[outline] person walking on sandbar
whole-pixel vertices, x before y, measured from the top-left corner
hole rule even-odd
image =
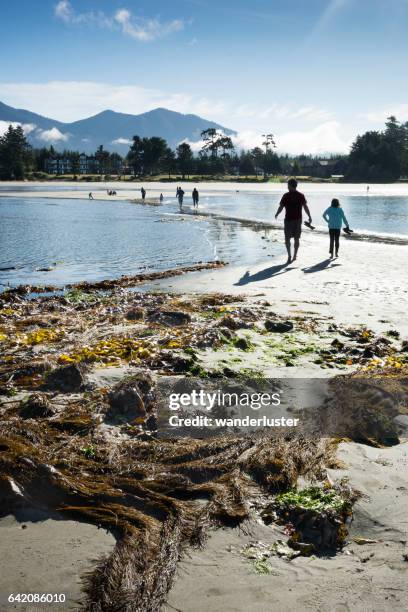
[[[141,190],[142,201],[144,201],[146,196],[146,189],[145,191],[144,187],[142,187]]]
[[[180,186],[177,191],[177,196],[179,204],[180,210],[182,209],[183,205],[183,200],[185,192],[184,191]]]
[[[297,259],[297,255],[299,247],[302,228],[302,211],[304,209],[309,219],[309,223],[312,223],[312,219],[305,196],[297,190],[297,183],[296,179],[292,178],[288,182],[288,192],[284,194],[281,200],[275,219],[279,216],[283,209],[285,209],[284,231],[285,237],[285,243],[288,255],[288,263]],[[291,239],[294,238],[294,254],[292,260],[291,253]]]
[[[193,203],[194,208],[198,207],[199,197],[199,193],[197,189],[195,187],[192,193],[192,197]]]
[[[328,223],[330,240],[330,248],[329,246],[330,257],[333,258],[334,250],[335,248],[335,257],[338,257],[339,249],[339,242],[342,225],[344,223],[346,230],[350,227],[347,219],[338,199],[334,198],[331,203],[331,205],[323,214],[323,219]]]

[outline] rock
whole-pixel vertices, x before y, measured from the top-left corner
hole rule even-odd
[[[226,315],[216,324],[220,327],[227,328],[234,331],[234,330],[246,328],[246,329],[254,327],[253,325],[243,320],[238,317],[230,315]]]
[[[51,406],[48,399],[47,395],[42,393],[34,393],[23,403],[20,412],[20,416],[23,418],[47,418],[54,415],[56,411]]]
[[[331,345],[339,351],[341,351],[344,349],[345,345],[341,341],[336,338],[332,341]]]
[[[158,425],[158,423],[156,415],[151,414],[147,419],[145,425],[147,430],[152,431],[157,431]]]
[[[226,339],[227,340],[232,340],[235,336],[231,330],[229,328],[225,327],[221,327],[220,326],[219,331]]]
[[[226,328],[221,329],[219,328],[211,328],[198,340],[196,345],[198,348],[202,348],[213,347],[221,344],[225,344],[229,340],[234,338],[233,334],[228,330],[229,334],[225,332]]]
[[[227,377],[228,378],[234,378],[237,374],[235,371],[230,368],[226,366],[226,367],[223,368],[223,375]]]
[[[152,395],[153,382],[150,376],[144,373],[140,373],[120,383],[114,387],[108,395],[109,407],[107,414],[107,419],[125,419],[129,421],[133,421],[139,418],[146,418],[147,412],[152,410],[153,394]]]
[[[270,332],[277,333],[284,333],[289,332],[294,329],[293,328],[293,324],[289,321],[280,322],[268,320],[266,320],[264,325],[266,330]]]
[[[125,319],[132,321],[143,320],[144,316],[144,312],[143,308],[139,307],[135,307],[131,309],[125,314]]]
[[[180,326],[185,325],[191,322],[191,316],[187,313],[180,311],[154,311],[149,313],[148,319],[150,322],[157,323],[170,327],[175,326]]]
[[[241,350],[246,351],[250,350],[251,346],[250,342],[245,338],[237,338],[234,343],[235,347]]]
[[[49,373],[46,380],[46,388],[56,389],[65,392],[76,392],[82,390],[86,385],[85,375],[88,368],[82,362],[77,364],[72,364],[56,368]]]
[[[403,352],[408,352],[408,340],[404,340],[402,343],[401,350]]]

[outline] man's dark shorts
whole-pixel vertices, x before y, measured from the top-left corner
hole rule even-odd
[[[300,238],[302,229],[302,219],[288,220],[285,219],[284,225],[285,239],[296,238],[294,239]]]

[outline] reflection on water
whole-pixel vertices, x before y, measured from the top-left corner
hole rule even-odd
[[[283,241],[273,242],[265,229],[255,228],[249,224],[207,217],[179,215],[175,197],[167,197],[162,207],[143,207],[124,201],[97,201],[69,199],[44,199],[25,196],[22,191],[21,197],[0,197],[0,285],[16,285],[21,283],[62,285],[83,280],[97,280],[148,271],[153,271],[218,259],[234,263],[248,264],[284,253]],[[320,185],[307,184],[300,187],[307,197],[315,226],[326,227],[321,217],[333,196],[339,198],[351,225],[355,230],[376,235],[408,236],[408,190],[406,186],[373,187],[367,196],[364,186]],[[256,192],[218,192],[208,197],[203,191],[200,200],[200,211],[221,213],[229,217],[272,222],[286,185],[268,184]],[[39,268],[52,268],[41,272]]]
[[[306,196],[313,219],[314,224],[318,227],[327,227],[322,218],[323,213],[329,205],[333,197],[339,197],[342,206],[351,226],[358,231],[379,234],[408,235],[408,195],[367,195],[341,194],[341,185],[337,195],[332,186],[331,193],[314,191],[314,186],[303,185],[302,189]],[[274,215],[278,207],[280,199],[286,187],[282,185],[281,193],[238,193],[228,197],[224,196],[202,197],[200,201],[205,210],[248,219],[270,222],[274,221]]]
[[[145,271],[153,271],[219,259],[225,261],[247,263],[262,259],[267,255],[282,253],[282,245],[268,243],[260,234],[239,223],[200,217],[179,215],[175,204],[159,207],[144,207],[121,201],[58,200],[60,199],[0,198],[0,224],[1,229],[0,254],[0,285],[14,285],[23,283],[63,285],[67,283],[117,277],[123,274],[134,274]],[[41,272],[40,268],[52,268]]]

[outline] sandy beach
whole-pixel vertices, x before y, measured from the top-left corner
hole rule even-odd
[[[363,494],[355,507],[349,542],[342,552],[327,558],[299,558],[289,561],[274,557],[269,558],[270,574],[265,576],[257,574],[250,562],[241,553],[248,543],[258,541],[268,544],[284,537],[283,530],[275,525],[267,527],[254,519],[238,529],[221,529],[214,532],[204,550],[191,552],[185,556],[179,565],[177,577],[166,606],[166,611],[193,612],[215,611],[221,609],[231,612],[243,612],[249,609],[265,612],[272,610],[287,612],[294,610],[327,612],[370,611],[387,612],[394,609],[405,609],[408,604],[408,589],[405,579],[408,549],[407,543],[408,480],[407,476],[408,448],[407,442],[391,449],[374,449],[363,445],[342,443],[337,454],[344,463],[344,470],[329,470],[329,475],[333,480],[347,478],[350,485],[357,488]]]
[[[0,610],[39,610],[38,604],[24,605],[20,603],[8,603],[9,594],[26,593],[56,593],[65,595],[65,602],[57,605],[60,610],[77,611],[83,598],[81,577],[93,567],[95,559],[111,553],[115,545],[115,539],[111,534],[93,525],[71,520],[63,520],[63,516],[51,515],[37,509],[24,508],[16,511],[14,515],[8,515],[0,519],[1,548],[7,555],[0,561],[1,581]]]
[[[233,377],[242,372],[264,378],[332,379],[335,375],[355,375],[364,368],[387,366],[389,376],[406,376],[404,340],[408,339],[406,308],[408,288],[403,274],[407,244],[378,241],[362,236],[342,237],[339,259],[329,259],[327,235],[304,228],[298,259],[287,265],[285,255],[274,255],[273,245],[284,240],[281,224],[256,224],[262,233],[262,259],[250,264],[235,263],[210,269],[150,279],[115,287],[114,280],[105,297],[90,285],[72,287],[72,298],[48,296],[28,302],[19,293],[1,296],[0,329],[5,355],[1,372],[4,395],[0,403],[5,453],[4,471],[8,480],[19,461],[19,444],[28,444],[23,456],[35,456],[35,463],[23,465],[21,486],[30,505],[36,498],[35,477],[51,464],[50,486],[64,499],[64,521],[49,511],[54,501],[43,496],[34,511],[8,513],[0,522],[0,530],[8,561],[0,579],[0,593],[40,590],[67,593],[67,610],[75,609],[77,598],[89,603],[94,596],[106,611],[115,597],[110,585],[100,587],[101,573],[115,583],[117,567],[123,568],[119,592],[124,597],[155,597],[151,607],[144,598],[138,609],[186,612],[268,610],[387,612],[408,607],[406,580],[408,488],[406,440],[389,448],[376,448],[356,441],[340,442],[336,451],[338,465],[334,468],[328,458],[320,481],[359,492],[344,548],[332,553],[292,558],[269,555],[267,575],[260,575],[241,551],[255,541],[269,546],[288,539],[285,526],[265,523],[257,510],[242,501],[251,470],[245,465],[246,453],[203,446],[179,450],[183,467],[180,472],[171,445],[159,449],[140,415],[109,421],[114,395],[143,368],[153,376],[152,389],[162,378],[180,376]],[[179,523],[161,533],[163,511],[208,525],[208,540],[202,539],[203,548],[181,545]],[[86,200],[95,183],[74,191],[68,183],[57,191],[30,190],[26,182],[24,192],[0,191],[0,196]],[[231,195],[238,189],[282,193],[283,185],[200,184],[206,197],[221,192]],[[236,517],[227,500],[241,499],[240,527],[227,527],[206,512]],[[174,185],[146,183],[147,205],[155,203],[160,193],[174,198]],[[117,199],[139,201],[139,186],[111,183],[103,187],[119,189]],[[301,487],[309,486],[319,471],[307,467],[298,480]],[[81,591],[80,577],[94,569],[96,573],[86,595]],[[119,523],[130,539],[124,538],[116,549],[112,532]],[[289,332],[271,333],[267,323],[292,325]],[[234,490],[235,462],[242,464],[243,481]],[[96,571],[92,561],[105,555],[114,560]],[[258,497],[269,467],[258,471]],[[95,200],[113,200],[105,191],[93,191]],[[206,504],[201,492],[205,488],[216,500]],[[134,549],[135,543],[144,543],[143,560]],[[337,185],[321,185],[330,197]],[[203,472],[195,473],[199,461],[208,461]],[[395,185],[390,190],[403,193],[407,186]],[[82,519],[75,522],[71,504]],[[55,377],[55,386],[49,386],[47,376]],[[407,420],[404,406],[398,418]],[[110,492],[101,496],[99,486]],[[140,582],[145,574],[147,587]]]

